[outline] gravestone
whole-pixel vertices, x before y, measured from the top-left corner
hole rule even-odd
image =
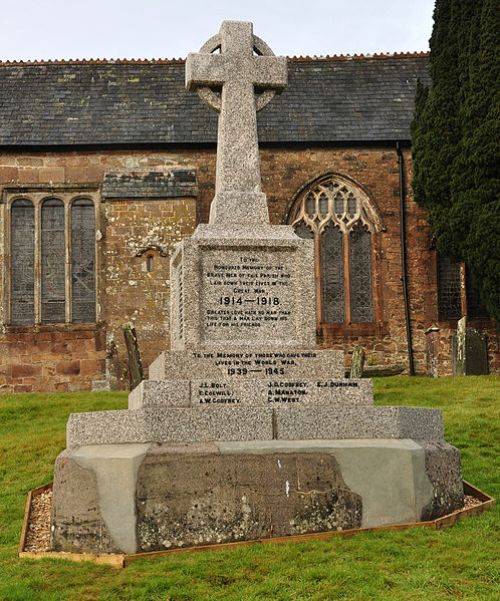
[[[353,349],[352,356],[350,374],[350,378],[362,378],[363,374],[365,360],[365,356],[364,349],[358,345]]]
[[[467,320],[465,316],[458,321],[456,334],[452,338],[452,366],[454,375],[487,375],[489,372],[489,365],[487,343],[487,339],[485,334],[473,328],[467,327]]]
[[[314,258],[311,241],[297,237],[291,227],[270,225],[260,175],[255,113],[286,86],[286,59],[274,57],[268,46],[253,34],[251,23],[224,22],[216,35],[186,61],[186,84],[214,109],[220,111],[215,198],[212,203],[209,224],[200,224],[192,237],[179,243],[171,259],[171,346],[150,366],[149,377],[130,393],[128,410],[72,414],[67,425],[67,448],[56,460],[53,495],[52,545],[57,551],[134,552],[430,519],[462,506],[463,494],[458,451],[444,442],[440,411],[407,407],[374,407],[371,380],[345,379],[342,352],[315,348]]]
[[[127,353],[128,363],[128,369],[130,386],[131,390],[135,388],[140,384],[144,378],[143,366],[139,349],[137,336],[135,328],[131,323],[127,323],[122,326]]]

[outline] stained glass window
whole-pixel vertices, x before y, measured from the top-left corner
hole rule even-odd
[[[350,290],[351,312],[351,321],[355,323],[369,323],[373,321],[372,267],[371,264],[371,251],[372,245],[371,238],[371,234],[365,226],[358,222],[351,230],[349,236],[350,247],[349,251],[350,267]]]
[[[33,202],[26,199],[20,199],[13,202],[11,209],[11,323],[15,325],[24,325],[33,323],[35,319],[34,306],[34,296],[35,274],[34,269],[35,247],[35,218]]]
[[[57,199],[50,199],[43,202],[41,210],[41,323],[59,323],[65,321],[65,226],[64,203]]]
[[[451,261],[448,257],[438,253],[438,314],[439,320],[448,320],[459,319],[461,316],[461,296],[460,283],[461,279],[460,272],[460,263]]]
[[[471,319],[489,319],[488,313],[484,305],[481,300],[478,287],[475,279],[470,269],[459,262],[454,261],[438,252],[437,259],[438,291],[438,319],[444,321],[461,319],[463,312],[462,306],[462,301],[465,300],[467,309],[467,317]]]
[[[72,291],[72,308],[71,313],[73,322],[95,322],[95,210],[92,201],[85,199],[78,199],[72,203],[71,210],[71,269]]]
[[[95,205],[91,199],[74,199],[74,193],[62,192],[59,198],[45,197],[40,193],[35,193],[30,197],[14,200],[10,208],[10,265],[10,324],[15,325],[32,325],[36,323],[94,322],[96,318]]]
[[[312,185],[299,199],[291,215],[291,222],[299,236],[305,238],[314,238],[316,242],[316,258],[320,263],[320,279],[317,292],[320,299],[321,314],[320,318],[323,323],[370,323],[374,321],[373,279],[372,272],[372,235],[379,227],[379,219],[362,190],[341,177],[327,177]],[[349,290],[345,289],[347,283]]]
[[[300,237],[304,239],[310,239],[314,238],[314,235],[312,230],[302,221],[296,225],[295,228],[295,233]]]
[[[322,304],[322,318],[324,322],[342,323],[345,318],[344,264],[343,261],[343,235],[338,227],[334,226],[331,222],[324,229],[320,238],[321,248],[321,282]]]
[[[468,317],[472,319],[485,319],[489,318],[486,308],[482,302],[476,280],[475,279],[470,269],[466,268],[466,283],[467,307]]]

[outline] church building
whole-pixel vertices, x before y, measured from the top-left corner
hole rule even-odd
[[[150,362],[169,345],[170,258],[176,243],[193,232],[197,224],[206,222],[214,193],[217,120],[196,94],[185,89],[184,60],[119,60],[0,63],[0,392],[66,391],[128,387],[123,324],[134,324],[146,374]],[[258,114],[262,182],[272,224],[292,224],[299,236],[314,240],[316,290],[317,340],[319,347],[344,349],[348,368],[351,350],[359,344],[365,349],[368,365],[401,366],[405,373],[440,376],[452,374],[452,339],[459,317],[487,335],[489,370],[500,370],[499,334],[482,305],[466,267],[437,254],[424,209],[413,201],[410,131],[417,80],[429,83],[427,53],[370,56],[297,57],[288,59],[288,87]]]

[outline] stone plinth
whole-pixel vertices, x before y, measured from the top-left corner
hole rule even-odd
[[[56,462],[53,510],[53,548],[61,551],[118,552],[131,553],[205,544],[411,522],[439,517],[461,507],[462,497],[459,457],[456,449],[444,443],[420,443],[410,440],[381,440],[274,441],[247,443],[230,442],[177,445],[114,445],[84,446],[64,451]]]
[[[299,239],[288,226],[267,226],[274,237],[264,238],[255,230],[244,237],[216,237],[196,235],[178,245],[171,262],[171,345],[174,350],[193,349],[200,350],[224,347],[228,350],[234,347],[263,350],[267,347],[277,347],[293,349],[310,349],[314,347],[316,322],[314,297],[311,293],[314,288],[314,262],[312,241]],[[211,233],[214,228],[207,226],[204,231]]]

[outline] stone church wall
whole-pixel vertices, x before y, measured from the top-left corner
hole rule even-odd
[[[176,151],[142,150],[109,150],[47,153],[0,154],[0,186],[4,191],[1,212],[4,225],[6,191],[10,188],[26,186],[49,190],[54,186],[96,184],[101,186],[105,174],[135,174],[189,167],[197,171],[198,198],[100,198],[97,248],[98,262],[98,322],[96,326],[71,324],[50,326],[14,327],[6,323],[5,315],[7,274],[4,267],[7,254],[5,225],[1,229],[0,262],[1,278],[0,392],[20,391],[90,389],[94,381],[107,380],[112,386],[127,387],[126,359],[121,326],[126,322],[135,323],[145,367],[168,345],[169,281],[169,256],[175,242],[192,233],[197,222],[207,221],[210,202],[214,193],[215,149],[185,149]],[[380,216],[382,228],[376,250],[375,292],[382,315],[372,324],[322,327],[318,341],[321,346],[344,349],[348,354],[357,343],[365,347],[369,364],[408,364],[401,267],[398,157],[394,147],[318,147],[305,148],[262,148],[261,153],[263,190],[267,195],[272,223],[283,223],[298,191],[308,182],[327,173],[340,174],[362,187]],[[412,199],[411,188],[407,185],[406,196],[408,245],[407,250],[414,354],[417,373],[426,374],[428,360],[426,329],[436,324],[443,327],[439,345],[440,374],[449,374],[451,369],[447,348],[452,324],[438,324],[435,258],[425,213]],[[489,335],[491,365],[498,367],[498,336],[489,322],[482,324]],[[411,154],[405,149],[406,182],[411,179]]]

